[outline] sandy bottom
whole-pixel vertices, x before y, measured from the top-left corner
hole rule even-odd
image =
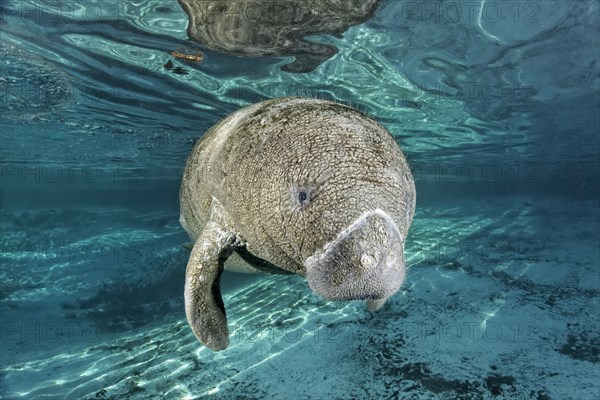
[[[188,239],[179,226],[177,211],[141,213],[130,209],[101,208],[2,212],[1,317],[1,396],[6,399],[409,399],[600,399],[600,334],[597,328],[600,303],[598,202],[578,203],[558,199],[506,197],[437,207],[419,207],[408,241],[407,258],[409,273],[403,288],[379,311],[371,315],[363,302],[333,303],[312,294],[302,276],[285,276],[224,274],[223,289],[231,335],[231,348],[215,354],[197,342],[185,320],[182,297],[184,270],[189,251],[181,246]]]

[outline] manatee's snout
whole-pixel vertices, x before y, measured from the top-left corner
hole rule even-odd
[[[352,300],[361,299],[372,300],[385,299],[394,293],[400,288],[405,276],[405,269],[403,253],[404,249],[402,236],[393,220],[385,212],[377,210],[364,214],[344,231],[339,236],[335,241],[327,245],[324,250],[307,259],[305,263],[309,285],[314,292],[330,300]]]

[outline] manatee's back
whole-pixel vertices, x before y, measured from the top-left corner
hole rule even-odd
[[[414,183],[407,163],[399,147],[385,128],[355,110],[336,103],[304,98],[280,98],[256,104],[237,111],[209,130],[194,148],[187,162],[181,189],[181,223],[192,239],[196,240],[207,221],[213,196],[221,203],[235,223],[235,230],[245,242],[247,250],[254,255],[286,270],[302,273],[303,261],[326,243],[336,238],[340,231],[368,209],[378,206],[393,216],[403,237],[407,234],[414,213],[415,197]],[[317,193],[309,208],[300,213],[296,203],[296,191],[301,188]]]
[[[254,111],[256,104],[237,111],[231,114],[208,130],[198,141],[188,157],[184,171],[180,192],[180,223],[193,241],[197,239],[208,221],[211,204],[214,197],[226,192],[223,186],[227,174],[224,166],[229,165],[228,159],[236,156],[231,151],[231,146],[234,141],[241,139],[238,133],[238,126],[248,114]]]

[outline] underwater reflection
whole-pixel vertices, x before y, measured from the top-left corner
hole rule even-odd
[[[255,0],[246,1],[232,0],[179,0],[180,4],[189,17],[188,36],[193,40],[213,50],[237,56],[295,56],[295,61],[282,67],[282,71],[299,73],[312,71],[321,63],[336,54],[338,50],[334,45],[311,42],[303,38],[308,35],[325,33],[339,36],[351,26],[367,21],[373,15],[379,0]]]

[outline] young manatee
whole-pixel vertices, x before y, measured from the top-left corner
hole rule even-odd
[[[194,243],[187,267],[185,289],[185,308],[188,321],[197,339],[213,350],[223,350],[230,344],[224,304],[220,293],[219,282],[223,269],[248,272],[291,273],[305,275],[312,290],[329,300],[368,300],[369,309],[376,310],[401,286],[405,276],[404,251],[405,239],[413,217],[416,197],[414,183],[409,167],[398,145],[385,128],[362,113],[339,103],[306,98],[283,98],[261,102],[236,111],[214,126],[197,142],[187,161],[180,191],[181,223]]]

